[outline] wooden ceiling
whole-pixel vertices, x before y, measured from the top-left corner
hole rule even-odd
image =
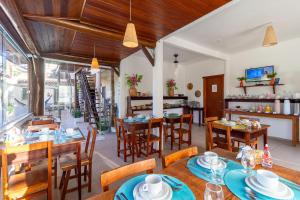
[[[122,46],[122,40],[125,29],[129,19],[129,0],[8,0],[14,1],[28,29],[38,51],[42,56],[55,55],[74,57],[83,58],[91,58],[93,55],[93,45],[95,42],[96,48],[96,56],[105,63],[117,63],[124,58],[142,48],[140,47],[133,49]],[[132,0],[132,19],[136,27],[139,43],[152,48],[155,47],[156,41],[219,7],[231,0]]]

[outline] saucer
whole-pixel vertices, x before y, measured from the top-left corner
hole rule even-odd
[[[252,176],[250,176],[245,179],[245,183],[252,189],[257,192],[261,194],[272,198],[285,200],[292,199],[293,199],[294,195],[294,193],[289,187],[284,184],[280,182],[277,188],[278,189],[271,190],[267,188],[260,184],[254,175]]]
[[[139,183],[134,187],[133,194],[135,200],[171,200],[173,192],[171,188],[167,183],[163,182],[162,185],[162,189],[158,194],[154,195],[148,192],[143,191],[143,185],[146,183],[143,181]]]

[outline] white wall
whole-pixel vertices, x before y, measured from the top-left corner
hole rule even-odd
[[[289,93],[300,92],[300,81],[299,77],[300,73],[300,53],[299,49],[300,43],[300,38],[282,42],[279,41],[279,44],[271,47],[262,47],[246,51],[236,54],[230,56],[229,65],[229,86],[228,90],[230,94],[243,94],[243,92],[240,88],[236,88],[239,84],[237,77],[244,76],[245,70],[246,68],[273,65],[275,66],[275,70],[278,74],[279,79],[280,77],[280,82],[285,84],[285,86],[279,86],[277,89],[279,95],[285,92]],[[249,94],[259,94],[272,93],[272,89],[267,87],[259,88],[249,88],[248,91]]]
[[[216,75],[225,73],[225,62],[222,60],[210,58],[211,59],[203,60],[205,61],[196,62],[184,63],[186,70],[186,76],[185,89],[187,84],[190,82],[194,85],[192,90],[187,90],[186,88],[186,95],[188,96],[189,100],[196,101],[200,102],[201,106],[203,106],[203,81],[202,77],[207,76]],[[196,96],[195,98],[195,91],[200,89],[201,93],[201,97],[197,98]]]

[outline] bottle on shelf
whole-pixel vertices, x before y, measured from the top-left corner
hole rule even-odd
[[[266,144],[264,148],[264,152],[262,160],[262,165],[263,167],[272,168],[273,163],[272,160],[271,154],[269,150],[268,144]]]

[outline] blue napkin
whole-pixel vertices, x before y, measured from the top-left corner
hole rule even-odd
[[[210,169],[205,168],[199,165],[198,166],[197,159],[200,157],[196,156],[192,158],[187,162],[187,166],[191,173],[192,173],[196,176],[204,180],[209,182],[212,181],[211,177],[211,173]],[[226,161],[227,166],[224,174],[232,170],[239,169],[243,169],[243,166],[240,164],[234,161],[230,160],[223,160]],[[221,158],[219,159],[225,159],[223,158],[219,157]],[[223,185],[225,184],[220,184]]]
[[[121,192],[123,192],[129,200],[134,200],[133,193],[134,187],[139,183],[143,181],[147,175],[139,175],[141,176],[137,176],[127,181],[120,187],[116,193],[117,195],[118,193],[122,200],[123,199],[120,195]],[[178,191],[174,191],[173,189],[173,193],[172,200],[196,200],[196,198],[193,193],[186,184],[175,178],[170,176],[167,176],[178,183],[182,184],[183,186],[181,187],[182,189]],[[114,200],[118,200],[115,195]]]
[[[232,170],[225,175],[224,180],[225,183],[229,190],[236,196],[242,200],[247,200],[250,198],[246,195],[248,194],[245,192],[245,187],[248,187],[245,182],[245,178],[249,175],[240,170]],[[257,200],[276,200],[273,198],[271,198],[261,194],[257,193],[254,194],[257,196]],[[299,190],[292,188],[294,187],[289,187],[293,190],[294,194],[294,200],[300,199],[300,187]],[[283,184],[285,181],[289,182],[289,184],[293,185],[296,187],[295,183],[292,182],[282,178],[279,179],[282,179]]]

